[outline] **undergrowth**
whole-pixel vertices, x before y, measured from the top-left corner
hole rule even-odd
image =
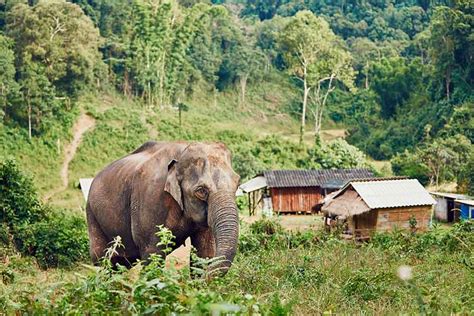
[[[19,252],[25,255],[34,256],[42,268],[72,265],[79,260],[84,259],[88,251],[88,240],[84,218],[53,208],[41,202],[31,178],[20,171],[14,160],[7,160],[0,163],[0,234],[1,238],[0,245],[1,250],[13,247]]]
[[[177,270],[173,264],[167,266],[161,256],[152,256],[148,265],[139,264],[129,270],[111,265],[109,259],[121,245],[118,239],[111,245],[106,260],[98,267],[87,266],[87,237],[84,218],[65,214],[44,204],[40,201],[30,178],[24,175],[12,160],[0,164],[0,204],[1,208],[0,251],[0,311],[6,314],[24,313],[29,314],[209,314],[257,314],[272,315],[333,313],[408,314],[422,313],[469,314],[474,312],[474,255],[474,221],[464,221],[449,227],[435,226],[427,232],[398,231],[376,234],[369,243],[356,243],[340,240],[339,235],[317,230],[294,232],[286,231],[276,220],[264,219],[249,225],[242,223],[238,254],[227,275],[209,280],[206,273],[209,265],[216,264],[215,260],[204,260],[192,255],[193,266]],[[170,252],[174,237],[162,227],[158,232],[161,246]],[[410,267],[410,279],[398,277],[397,272],[402,267]]]

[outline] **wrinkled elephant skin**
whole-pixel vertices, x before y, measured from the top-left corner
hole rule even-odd
[[[189,236],[198,256],[210,258],[222,255],[226,260],[218,267],[223,273],[227,271],[235,255],[238,236],[238,217],[235,196],[239,178],[231,166],[231,154],[224,144],[216,143],[154,142],[147,142],[129,155],[110,164],[96,176],[91,186],[86,209],[90,242],[90,254],[94,263],[98,262],[114,237],[120,236],[124,247],[112,258],[114,263],[129,265],[139,259],[145,260],[153,253],[161,254],[156,234],[158,225],[163,225],[172,231],[175,237],[175,247],[180,247]]]

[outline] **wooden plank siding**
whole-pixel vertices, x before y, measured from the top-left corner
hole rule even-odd
[[[321,187],[297,187],[295,188],[271,188],[271,194],[273,210],[278,213],[296,213],[300,212],[305,213],[313,213],[316,205],[322,202],[323,197]]]

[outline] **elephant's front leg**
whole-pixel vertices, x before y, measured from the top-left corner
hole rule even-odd
[[[149,264],[149,259],[151,254],[156,254],[160,256],[165,257],[165,254],[162,249],[164,247],[158,246],[159,240],[159,238],[155,235],[153,235],[148,238],[146,242],[142,242],[140,248],[140,256],[142,260],[144,260],[145,264]]]
[[[197,255],[200,258],[213,258],[215,255],[215,244],[214,237],[212,233],[210,228],[202,228],[197,231],[191,235],[191,242],[192,246],[196,249]],[[192,267],[196,267],[197,263],[191,255],[190,265]],[[193,273],[192,269],[191,271],[192,275]]]

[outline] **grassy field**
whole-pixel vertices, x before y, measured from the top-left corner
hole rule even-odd
[[[323,230],[321,216],[285,216],[266,219],[241,215],[241,229],[237,255],[232,267],[227,275],[209,280],[206,275],[207,267],[217,261],[193,258],[193,269],[188,266],[189,249],[180,249],[165,261],[156,255],[148,266],[138,265],[131,269],[113,269],[107,257],[100,267],[90,267],[87,252],[88,239],[82,213],[78,216],[62,213],[41,203],[30,180],[12,163],[2,163],[0,169],[0,201],[3,219],[0,229],[0,312],[6,314],[119,314],[123,315],[148,314],[228,314],[301,315],[330,313],[343,314],[470,314],[474,312],[474,273],[474,221],[458,223],[452,226],[435,226],[426,233],[414,233],[403,231],[375,235],[370,242],[358,243],[340,239],[338,232],[328,233]],[[169,231],[161,229],[158,233],[162,243],[169,244],[173,241]],[[121,244],[117,242],[110,245],[110,254]],[[402,267],[404,274],[397,273]]]
[[[467,314],[474,312],[474,279],[473,268],[474,223],[465,223],[463,227],[435,229],[424,235],[397,232],[393,234],[377,236],[372,242],[361,244],[340,240],[334,235],[328,235],[314,229],[288,233],[274,222],[258,220],[251,225],[243,224],[238,255],[230,272],[224,277],[207,282],[189,277],[189,269],[186,265],[177,271],[172,263],[162,271],[160,261],[153,271],[139,266],[129,271],[114,271],[107,268],[94,268],[79,264],[71,269],[38,269],[33,261],[14,255],[5,257],[1,271],[3,279],[0,295],[0,306],[7,315],[19,309],[33,314],[50,312],[73,314],[90,313],[124,314],[147,313],[167,314],[173,310],[179,313],[206,314],[226,313],[286,315],[331,314],[416,314],[423,313],[448,314],[452,313]],[[406,265],[412,273],[405,279],[400,279],[398,269]]]

